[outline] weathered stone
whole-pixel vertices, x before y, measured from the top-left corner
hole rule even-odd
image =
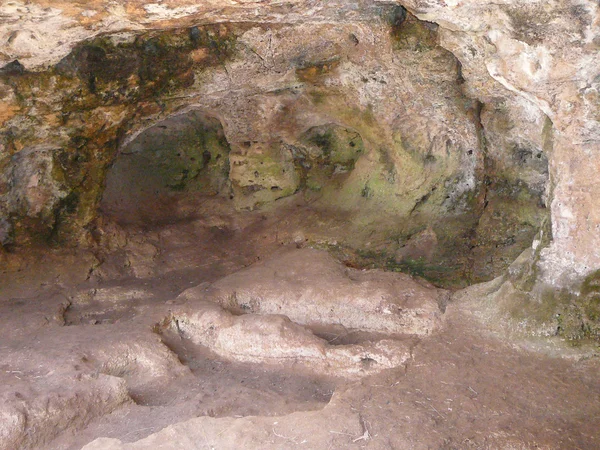
[[[598,145],[598,6],[590,4],[575,6],[562,0],[544,4],[515,0],[505,3],[406,0],[402,6],[376,1],[368,3],[346,1],[319,3],[312,9],[299,0],[290,11],[271,1],[261,6],[259,16],[251,3],[243,2],[224,7],[217,1],[198,6],[175,0],[162,5],[98,1],[88,7],[57,2],[48,8],[38,2],[3,4],[0,37],[7,44],[0,55],[3,66],[1,95],[8,102],[0,107],[2,167],[11,166],[23,149],[50,146],[62,149],[64,178],[54,206],[27,220],[4,205],[1,212],[12,225],[15,244],[27,243],[34,236],[51,234],[53,240],[82,242],[96,212],[106,174],[122,142],[183,108],[196,107],[218,116],[231,149],[232,167],[229,176],[237,206],[251,209],[308,188],[308,198],[325,211],[338,211],[351,217],[357,231],[345,245],[363,251],[375,240],[382,267],[412,235],[430,225],[437,237],[437,282],[451,285],[488,279],[504,270],[550,214],[553,239],[540,251],[538,277],[547,284],[574,288],[600,264],[598,226],[594,164],[587,164]],[[327,180],[331,165],[307,175],[295,155],[302,153],[309,131],[333,124],[360,135],[365,151],[350,164],[334,163],[333,180]],[[0,190],[6,199],[11,188],[5,181]],[[380,251],[386,240],[395,244]]]
[[[193,302],[185,308],[177,308],[168,320],[168,326],[183,337],[207,348],[226,359],[268,365],[275,367],[286,367],[313,371],[318,374],[351,378],[357,378],[374,374],[386,369],[398,367],[410,359],[410,343],[391,340],[380,340],[363,344],[345,345],[330,345],[323,339],[316,336],[307,329],[291,321],[286,316],[271,314],[246,314],[236,317],[212,302]],[[283,307],[281,312],[287,312],[288,308]]]
[[[293,157],[289,149],[275,144],[271,145],[267,144],[256,144],[241,153],[234,152],[230,156],[230,178],[237,206],[242,209],[247,208],[252,209],[258,205],[270,202],[295,193],[299,187],[299,177],[294,166]]]
[[[104,205],[110,210],[119,196],[129,198],[126,204],[149,204],[140,190],[148,193],[156,185],[185,190],[203,166],[198,155],[151,162],[146,157],[165,145],[156,137],[168,124],[177,122],[186,110],[196,109],[218,117],[224,128],[220,147],[231,147],[228,158],[223,157],[211,180],[200,187],[207,193],[225,192],[230,182],[235,205],[249,210],[301,191],[325,213],[336,211],[353,216],[358,231],[342,244],[363,251],[373,239],[383,242],[392,236],[401,247],[407,238],[432,223],[439,240],[435,257],[438,269],[425,274],[441,284],[460,285],[458,273],[469,272],[470,260],[479,258],[466,237],[474,235],[482,209],[487,174],[478,104],[464,95],[458,61],[438,44],[438,28],[388,6],[364,10],[358,21],[345,19],[335,27],[320,22],[282,25],[264,24],[205,26],[170,31],[106,35],[80,44],[43,78],[51,85],[66,87],[63,98],[56,91],[46,104],[61,105],[70,140],[64,143],[66,154],[86,158],[85,169],[71,170],[66,179],[71,194],[70,206],[58,208],[56,236],[78,236],[94,219],[107,170],[118,150],[121,154],[109,173]],[[21,120],[13,118],[12,140],[20,145],[45,139],[53,132],[48,122],[43,134]],[[474,280],[499,274],[512,255],[521,251],[531,233],[529,229],[507,253],[502,247],[487,246],[485,252],[499,253],[497,265]],[[18,92],[29,116],[38,92],[13,79],[11,86]],[[517,215],[506,215],[506,228],[515,228],[522,219]],[[136,149],[128,170],[125,163],[132,144]],[[518,160],[508,159],[507,173],[520,164]],[[384,266],[396,249],[391,247],[379,265]],[[512,143],[501,142],[496,146],[501,154]],[[325,18],[334,11],[326,8],[319,13]],[[543,175],[536,180],[536,189],[545,183]],[[537,200],[523,197],[524,207]],[[221,178],[229,164],[228,181]],[[25,223],[16,236],[26,235]],[[168,194],[160,203],[168,206]]]
[[[229,147],[219,120],[196,111],[173,116],[143,131],[132,141],[121,149],[108,173],[101,205],[102,210],[122,223],[134,223],[141,219],[149,221],[160,219],[155,203],[169,203],[173,193],[190,192],[202,192],[207,195],[229,195]]]
[[[165,406],[129,405],[145,388],[156,393],[178,377],[190,378],[189,340],[209,371],[207,360],[244,371],[257,362],[274,371],[304,367],[315,377],[376,377],[382,392],[367,380],[307,402],[323,410],[274,418],[200,418],[161,430],[135,427],[121,432],[120,440],[99,440],[87,448],[188,447],[285,448],[391,447],[393,441],[408,448],[597,447],[596,406],[590,400],[598,387],[584,366],[514,352],[470,329],[473,314],[518,342],[521,334],[562,349],[563,354],[585,355],[580,349],[600,339],[600,4],[588,0],[386,0],[197,1],[194,0],[5,0],[0,6],[0,448],[44,448],[59,433],[68,434],[124,406],[180,418],[219,413],[198,410],[204,398],[185,394],[187,409],[182,416]],[[450,326],[436,337],[449,294],[415,278],[423,276],[440,286],[459,287],[501,276],[452,296],[455,316],[445,317]],[[310,249],[293,251],[240,270],[287,244],[327,248],[345,263]],[[426,336],[415,353],[427,364],[384,373],[410,362],[413,344],[398,340],[405,333]],[[554,395],[565,401],[548,412],[546,400]],[[327,331],[345,331],[327,342],[316,335]],[[76,246],[81,259],[69,259],[69,246]],[[264,375],[280,388],[280,374]],[[566,354],[563,340],[578,348]]]
[[[408,275],[387,273],[379,271],[364,272],[344,267],[325,252],[311,249],[304,249],[289,252],[251,268],[226,277],[208,288],[203,286],[189,289],[181,294],[181,299],[209,299],[236,313],[275,314],[284,314],[297,323],[309,325],[322,325],[341,324],[344,328],[386,333],[426,335],[431,333],[441,325],[440,304],[445,296],[444,291],[422,285],[411,279]]]

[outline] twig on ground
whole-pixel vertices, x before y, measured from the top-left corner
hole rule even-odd
[[[289,441],[292,442],[297,445],[298,444],[295,439],[295,438],[288,437],[277,433],[275,430],[274,425],[272,428],[272,431],[275,436]]]
[[[357,437],[356,438],[354,434],[349,433],[330,430],[330,433],[340,435],[347,436],[353,438],[351,442],[355,443],[362,440],[366,441],[372,438],[372,437],[363,418],[360,415],[360,419],[361,425],[364,431],[362,435]]]
[[[440,413],[433,405],[425,403],[426,402],[415,401],[415,403],[425,406],[427,406],[440,416],[441,418],[445,420],[446,419],[445,416]]]
[[[366,441],[372,438],[368,430],[365,430],[364,434],[361,436],[357,438],[353,439],[353,441],[351,442],[355,443],[362,440]]]
[[[333,434],[342,435],[352,437],[356,436],[354,435],[349,433],[341,432],[330,430],[330,433]]]
[[[139,433],[143,431],[151,430],[154,431],[154,427],[145,427],[147,428],[143,428],[131,431],[124,435],[121,439],[122,440],[123,440],[129,436],[129,435]]]
[[[354,443],[359,441],[362,440],[366,441],[370,439],[371,439],[371,435],[368,429],[367,423],[361,414],[359,414],[359,418],[360,420],[361,426],[363,429],[363,435],[358,437],[353,440]]]

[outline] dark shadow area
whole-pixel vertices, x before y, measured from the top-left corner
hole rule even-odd
[[[182,195],[202,194],[211,196],[228,193],[229,147],[219,120],[198,111],[192,111],[187,113],[173,116],[145,130],[121,150],[108,173],[103,197],[100,206],[101,211],[121,224],[150,223],[172,218],[175,204]]]

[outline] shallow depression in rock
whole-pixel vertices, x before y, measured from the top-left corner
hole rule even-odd
[[[213,417],[263,415],[280,415],[295,411],[320,409],[328,403],[335,389],[336,381],[327,377],[317,376],[309,372],[284,370],[271,367],[263,368],[250,364],[237,363],[224,360],[204,347],[198,346],[172,332],[168,332],[162,335],[163,342],[178,355],[181,362],[189,367],[197,379],[196,386],[190,385],[185,389],[185,395],[198,398],[203,410],[201,414]],[[154,400],[146,397],[135,401],[145,404],[152,404]],[[160,395],[174,402],[172,395],[167,392]]]

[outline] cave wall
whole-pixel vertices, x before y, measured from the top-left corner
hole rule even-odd
[[[528,103],[528,109],[538,109],[548,116],[553,126],[552,151],[549,159],[551,178],[552,243],[542,251],[540,263],[545,281],[556,286],[563,285],[596,269],[600,262],[598,223],[598,180],[593,174],[597,169],[596,156],[600,137],[598,123],[599,100],[598,96],[600,63],[596,57],[600,40],[598,36],[599,19],[597,2],[587,1],[520,2],[433,2],[410,1],[405,5],[424,20],[436,20],[441,26],[441,44],[455,54],[462,63],[464,76],[473,93],[484,101],[499,93],[510,91],[522,102]]]
[[[102,193],[107,197],[127,189],[131,204],[149,202],[133,195],[147,182],[159,183],[157,172],[168,178],[181,169],[156,160],[150,165],[146,156],[175,139],[187,141],[168,126],[195,111],[209,113],[223,128],[224,145],[228,147],[227,182],[231,197],[239,209],[253,209],[301,191],[316,207],[346,217],[345,233],[328,238],[357,252],[362,263],[410,271],[442,284],[456,285],[488,279],[502,272],[530,243],[547,213],[543,191],[547,183],[546,152],[540,143],[544,123],[538,115],[528,121],[530,139],[520,139],[522,123],[509,121],[506,103],[490,109],[465,94],[460,62],[439,44],[438,26],[420,21],[400,7],[389,5],[366,11],[346,23],[263,24],[255,23],[197,26],[170,31],[105,35],[82,43],[47,71],[31,72],[15,62],[4,69],[6,97],[14,100],[18,113],[7,121],[3,206],[16,244],[38,239],[64,242],[75,236],[88,238]],[[23,188],[12,182],[15,157],[49,141],[63,158],[56,165],[63,177],[48,173],[41,184]],[[485,134],[484,121],[496,124],[497,134]],[[517,138],[505,140],[502,133],[510,128]],[[16,197],[25,199],[22,209],[14,208]],[[198,172],[190,159],[187,174]],[[38,160],[30,161],[30,171],[37,171]],[[132,173],[129,182],[117,173]],[[179,183],[163,180],[174,190]],[[508,146],[512,155],[503,157]]]
[[[176,114],[139,134],[136,138],[120,149],[106,177],[100,207],[101,212],[123,224],[148,223],[163,221],[174,215],[172,193],[182,194],[228,195],[229,155],[230,150],[220,120],[197,111],[191,111],[186,114]]]
[[[463,224],[462,212],[473,212],[468,245],[476,250],[467,257],[483,261],[490,249],[525,242],[542,228],[534,242],[537,276],[556,288],[576,283],[600,266],[597,165],[594,157],[599,147],[598,46],[598,4],[591,1],[403,1],[405,8],[426,23],[407,18],[394,2],[234,2],[227,5],[176,0],[154,3],[141,2],[81,3],[9,2],[2,5],[2,15],[9,18],[0,27],[2,71],[0,89],[2,218],[0,231],[3,241],[29,241],[34,234],[74,236],[94,219],[105,176],[119,148],[138,132],[190,106],[213,112],[221,121],[231,149],[231,184],[239,207],[251,208],[305,188],[312,179],[299,167],[312,146],[302,138],[314,127],[340,128],[360,135],[366,150],[338,184],[320,189],[320,203],[357,211],[361,225],[367,225],[374,210],[390,218],[415,216],[398,241],[401,254],[432,234],[422,227],[432,216],[453,218]],[[514,253],[488,261],[487,267],[505,267]],[[551,225],[543,228],[545,204],[550,205]],[[508,210],[515,198],[523,202],[517,213]],[[457,230],[452,225],[433,231],[437,240],[445,229]],[[265,164],[271,171],[250,170]],[[447,241],[467,235],[447,235]],[[473,279],[490,277],[484,272]]]

